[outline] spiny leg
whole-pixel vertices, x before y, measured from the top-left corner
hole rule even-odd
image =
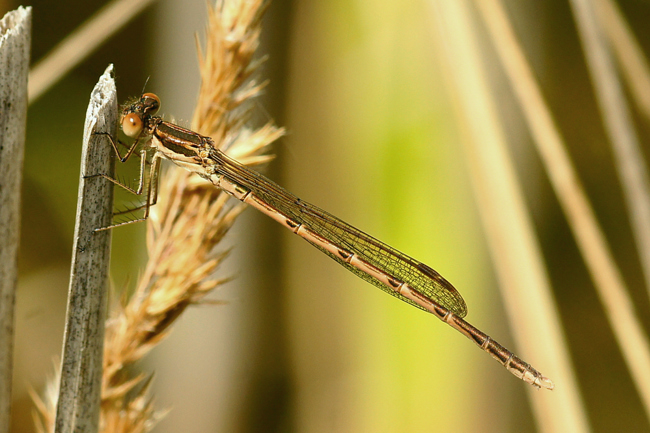
[[[118,215],[133,212],[143,208],[145,209],[144,217],[96,229],[96,231],[107,230],[119,226],[129,224],[146,220],[149,214],[149,208],[157,202],[157,195],[158,189],[157,185],[160,166],[160,157],[155,153],[151,163],[150,173],[147,185],[146,203],[144,205],[113,214]],[[98,177],[102,177],[119,186],[133,194],[137,195],[141,195],[145,187],[145,168],[147,163],[147,152],[146,147],[136,154],[140,159],[140,171],[139,175],[138,188],[134,189],[111,177],[105,174],[99,174],[85,177],[87,178]],[[142,137],[143,136],[139,136],[128,149],[124,157],[121,156],[115,140],[109,133],[101,132],[97,132],[96,135],[106,135],[109,139],[114,150],[120,161],[124,163],[133,155],[136,148]],[[118,140],[118,143],[126,147],[124,143]]]
[[[147,199],[145,205],[145,210],[144,217],[141,219],[144,220],[149,216],[150,207],[157,203],[159,178],[160,170],[161,158],[159,154],[155,152],[152,162],[150,170],[148,186],[147,191]]]
[[[158,179],[160,171],[160,165],[161,157],[155,154],[150,165],[151,165],[147,190],[147,194],[145,203],[139,206],[114,213],[114,215],[120,215],[133,212],[141,209],[145,209],[145,216],[137,221],[141,221],[147,218],[149,213],[149,208],[157,203],[158,191]],[[119,185],[134,193],[140,195],[142,187],[142,183],[139,188],[140,193],[138,193],[131,189],[121,184]],[[140,176],[142,181],[143,175],[142,168],[141,166],[141,172]],[[120,224],[126,224],[125,222]]]
[[[102,135],[108,137],[114,150],[120,161],[123,163],[127,161],[133,153],[136,147],[140,140],[140,137],[137,138],[129,148],[125,156],[121,157],[120,153],[115,140],[111,134],[107,132],[95,132],[94,135]],[[125,144],[118,140],[118,143],[126,146]]]
[[[118,180],[108,175],[103,173],[84,177],[87,178],[102,177],[132,193],[139,196],[142,192],[143,186],[143,178],[144,168],[146,164],[146,147],[139,152],[139,156],[141,161],[139,185],[137,190],[134,189],[122,183]],[[106,132],[95,132],[94,135],[107,136],[120,162],[125,163],[131,156],[134,152],[142,137],[142,136],[137,137],[129,148],[124,157],[121,156],[117,145],[118,143],[126,147],[124,143],[118,140],[117,143],[111,134]]]
[[[118,180],[108,175],[102,173],[85,177],[86,179],[96,177],[100,177],[104,178],[130,192],[136,195],[141,195],[143,190],[144,184],[144,174],[146,163],[146,150],[144,149],[139,152],[139,156],[141,160],[139,178],[137,191],[129,186],[122,183]]]
[[[150,211],[150,207],[157,203],[159,174],[161,157],[156,153],[155,153],[152,160],[150,172],[146,187],[146,201],[144,205],[118,213],[119,214],[130,212],[145,208],[144,217],[96,229],[95,231],[101,231],[111,229],[117,227],[144,221],[148,218]],[[140,195],[142,192],[144,181],[144,163],[145,159],[143,154],[141,167],[140,184],[138,190],[140,192],[135,192],[134,190],[114,181],[114,183],[121,186],[130,191]],[[112,180],[111,179],[105,176],[107,179]]]

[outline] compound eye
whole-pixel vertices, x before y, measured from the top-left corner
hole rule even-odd
[[[145,114],[149,115],[153,115],[157,112],[160,107],[161,102],[158,96],[152,93],[144,93],[141,98],[144,106],[144,110]]]
[[[132,138],[135,138],[139,136],[143,129],[143,121],[138,115],[134,113],[130,113],[123,117],[121,124],[123,132],[128,136]]]

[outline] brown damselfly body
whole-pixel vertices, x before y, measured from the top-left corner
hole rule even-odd
[[[156,203],[158,178],[161,158],[165,158],[207,180],[230,195],[264,213],[295,233],[358,276],[388,293],[414,306],[431,313],[473,341],[517,377],[538,388],[554,389],[553,382],[507,349],[463,319],[467,312],[466,304],[455,287],[433,269],[368,235],[325,211],[298,198],[264,176],[246,167],[219,150],[211,138],[165,121],[156,114],[160,106],[160,99],[152,93],[145,93],[135,102],[124,107],[121,119],[121,127],[125,134],[135,140],[122,158],[116,142],[109,134],[110,140],[121,162],[126,162],[142,141],[139,187],[132,189],[105,175],[100,175],[136,194],[145,192],[144,217],[99,229],[103,230],[147,219],[151,205]],[[145,170],[148,153],[152,153],[150,173],[145,186]]]

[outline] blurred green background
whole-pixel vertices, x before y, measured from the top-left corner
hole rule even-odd
[[[529,401],[537,396],[466,339],[428,314],[397,301],[351,274],[266,217],[248,209],[221,248],[235,247],[220,275],[237,277],[212,296],[228,304],[190,309],[164,343],[148,357],[143,369],[156,372],[154,392],[158,407],[173,409],[154,430],[158,432],[535,432]],[[430,3],[422,0],[329,1],[275,0],[266,15],[260,55],[270,55],[259,76],[272,79],[258,105],[257,124],[273,119],[289,131],[272,149],[277,156],[264,173],[294,193],[435,268],[459,289],[469,306],[469,321],[514,351],[462,153],[453,103],[435,40],[440,37]],[[119,99],[139,95],[148,76],[147,90],[161,96],[163,113],[188,126],[199,85],[193,37],[205,28],[205,1],[160,0],[110,40],[29,108],[26,150],[15,359],[13,432],[33,432],[28,387],[41,391],[61,349],[84,117],[91,89],[109,62],[115,65]],[[650,431],[649,425],[573,239],[528,136],[507,83],[502,83],[499,104],[523,186],[540,237],[593,432]],[[508,1],[508,11],[544,91],[615,254],[646,330],[650,329],[649,304],[612,161],[568,4],[560,1]],[[33,1],[33,60],[38,60],[98,9],[96,1]],[[117,293],[133,285],[146,258],[143,224],[113,230],[111,285]],[[638,1],[619,2],[646,53],[650,51],[650,3]],[[494,76],[501,73],[487,42],[484,53]],[[647,156],[647,122],[636,118]],[[0,1],[2,14],[19,4]],[[118,194],[118,206],[134,199]]]

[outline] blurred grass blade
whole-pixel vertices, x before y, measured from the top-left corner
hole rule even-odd
[[[631,224],[646,279],[646,286],[650,291],[650,182],[640,145],[631,121],[631,114],[626,103],[622,86],[615,69],[613,60],[595,10],[591,3],[581,0],[572,0],[571,2],[589,69],[606,130],[613,145],[615,160],[631,219]]]
[[[571,0],[571,4],[593,85],[606,129],[614,151],[615,161],[631,221],[631,226],[646,279],[650,279],[650,182],[637,136],[631,121],[632,116],[627,106],[621,84],[619,80],[599,22],[592,3],[584,0]],[[623,354],[645,407],[646,415],[650,420],[650,345],[633,309],[633,303],[627,296],[627,292],[621,292],[618,299],[605,298],[601,295],[602,300],[612,315],[610,322],[619,340],[632,338],[623,349]],[[619,289],[623,291],[625,287],[621,277]],[[614,301],[626,303],[619,307]],[[624,324],[634,328],[623,328]],[[610,256],[613,268],[616,266]],[[603,285],[602,289],[611,287]]]
[[[615,144],[614,149],[618,157],[617,166],[626,194],[629,211],[632,215],[632,222],[647,290],[650,295],[650,227],[648,211],[650,196],[647,169],[636,135],[632,131],[631,140],[627,139],[627,133],[615,140],[612,136],[611,141]],[[609,43],[621,66],[621,71],[629,83],[631,96],[647,119],[650,119],[650,66],[619,8],[610,0],[596,0],[596,16],[606,33]],[[613,113],[622,119],[623,125],[631,129],[630,114],[624,102],[621,86],[616,86],[618,92],[610,97],[617,97],[616,105],[609,107],[604,99],[609,92],[599,85],[602,100],[601,109],[609,111],[621,106],[624,110]],[[609,60],[610,67],[601,72],[594,73],[594,80],[602,81],[609,80],[619,81],[611,64],[614,60]],[[623,144],[636,146],[630,149],[617,144],[619,140]],[[600,47],[604,55],[609,56],[609,50]],[[613,124],[608,130],[615,131]],[[609,118],[614,116],[603,116]]]
[[[102,8],[92,17],[71,33],[34,66],[29,75],[28,91],[30,104],[36,100],[45,92],[71,70],[91,54],[97,48],[138,14],[154,0],[114,0]]]
[[[609,320],[635,381],[637,388],[645,401],[650,403],[650,346],[639,322],[619,269],[613,259],[605,238],[566,151],[563,142],[531,70],[508,22],[505,12],[496,0],[475,2],[481,11],[507,75],[520,102],[526,119],[551,182],[581,251]]]
[[[558,385],[552,395],[533,394],[530,399],[540,431],[551,432],[561,431],[590,432],[569,356],[542,255],[514,168],[507,151],[503,131],[496,113],[498,112],[484,76],[474,30],[475,24],[470,21],[467,2],[437,2],[444,24],[443,28],[448,44],[446,48],[447,60],[451,66],[450,75],[454,80],[456,95],[460,102],[467,128],[461,128],[469,131],[466,153],[475,191],[493,259],[498,273],[502,295],[517,345],[522,354],[548,373]]]
[[[650,65],[631,29],[617,4],[611,0],[596,0],[595,2],[598,18],[607,34],[608,40],[621,66],[621,71],[626,78],[630,87],[629,93],[647,119],[650,119]]]
[[[613,60],[601,25],[593,5],[589,1],[579,0],[571,0],[571,4],[594,88],[606,131],[613,146],[614,159],[623,190],[640,259],[646,280],[646,287],[650,291],[650,181],[637,135],[632,123],[632,116],[627,105],[621,83],[615,69]],[[650,399],[647,406],[650,408]],[[650,369],[650,364],[645,367]]]

